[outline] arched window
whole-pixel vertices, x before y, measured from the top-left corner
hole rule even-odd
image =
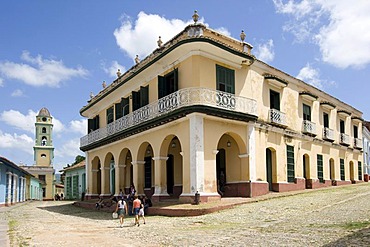
[[[47,142],[47,138],[44,136],[42,137],[41,146],[46,146]]]
[[[46,128],[44,126],[42,129],[42,133],[46,133]]]

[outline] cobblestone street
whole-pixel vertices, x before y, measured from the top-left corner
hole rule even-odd
[[[147,216],[145,225],[133,226],[133,217],[126,218],[124,227],[120,229],[118,220],[112,219],[111,213],[89,210],[73,206],[70,201],[52,202],[33,202],[16,205],[9,210],[4,211],[0,210],[0,220],[5,218],[9,223],[10,239],[12,246],[130,246],[138,245],[145,246],[370,246],[370,183],[357,184],[310,191],[290,196],[284,196],[267,200],[244,204],[234,208],[207,215],[192,217],[173,217]]]

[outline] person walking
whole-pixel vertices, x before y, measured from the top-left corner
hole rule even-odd
[[[124,219],[124,214],[128,215],[128,211],[126,202],[122,199],[120,199],[116,205],[116,207],[115,211],[118,215],[120,221],[120,225],[121,229],[123,227]]]
[[[133,207],[132,212],[135,216],[135,225],[138,224],[136,225],[140,226],[139,219],[139,213],[141,206],[141,200],[137,197],[139,196],[135,195],[133,203]]]
[[[144,205],[144,204],[139,205],[141,206],[139,211],[138,218],[138,223],[141,216],[142,220],[143,218],[143,223],[146,224],[145,220]]]

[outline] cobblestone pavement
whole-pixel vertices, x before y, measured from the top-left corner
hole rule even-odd
[[[315,190],[304,193],[245,204],[226,210],[206,215],[194,217],[176,217],[146,216],[146,225],[134,226],[132,217],[126,218],[123,229],[119,227],[119,221],[111,218],[111,213],[89,210],[73,206],[69,201],[53,202],[29,202],[0,213],[0,220],[5,218],[9,223],[10,239],[12,246],[130,246],[138,245],[145,246],[370,246],[370,182],[356,185],[352,185]]]

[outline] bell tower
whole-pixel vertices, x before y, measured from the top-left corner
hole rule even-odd
[[[41,109],[36,117],[35,128],[35,137],[34,154],[34,158],[35,166],[49,167],[53,167],[54,149],[52,139],[52,128],[53,130],[52,118],[48,109],[44,107]]]

